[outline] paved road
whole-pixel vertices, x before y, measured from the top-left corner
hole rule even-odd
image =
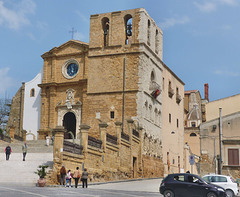
[[[10,186],[9,184],[5,185],[0,184],[0,197],[55,197],[59,196],[76,197],[80,196],[83,197],[159,197],[161,196],[158,191],[160,180],[158,179],[150,179],[152,180],[134,181],[124,182],[93,185],[89,185],[89,187],[84,189],[80,187],[76,189],[77,188],[53,187],[47,187],[41,188],[37,187],[23,186],[14,185]]]
[[[90,184],[89,187],[84,189],[80,187],[76,189],[77,188],[67,188],[58,186],[56,187],[47,187],[41,188],[37,187],[27,186],[11,185],[7,184],[3,185],[1,182],[0,189],[0,197],[57,197],[61,196],[72,197],[80,197],[78,196],[85,197],[162,197],[158,190],[161,179],[147,179],[149,180],[131,181],[113,183],[95,184]]]

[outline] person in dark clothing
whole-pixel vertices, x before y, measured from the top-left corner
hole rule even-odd
[[[87,183],[88,177],[88,173],[86,167],[82,173],[82,178],[81,176],[82,183],[82,187],[83,189],[85,185],[87,189],[88,186]]]
[[[60,181],[60,185],[65,185],[65,182],[66,170],[63,164],[62,167],[60,170],[60,174],[61,178]]]
[[[6,156],[6,160],[9,160],[10,155],[12,151],[10,146],[8,145],[5,149]]]

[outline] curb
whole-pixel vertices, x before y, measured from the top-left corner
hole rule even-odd
[[[102,182],[89,182],[88,185],[100,185],[112,183],[116,183],[127,182],[142,181],[147,180],[162,179],[164,178],[162,177],[157,177],[155,178],[144,178],[134,179],[118,180],[114,181]],[[48,186],[44,186],[47,187],[62,187],[65,185],[46,185]],[[78,186],[82,186],[82,184],[78,184]],[[73,185],[74,187],[74,184]]]

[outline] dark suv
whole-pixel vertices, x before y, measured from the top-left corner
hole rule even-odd
[[[227,196],[225,191],[222,187],[214,185],[208,183],[198,176],[193,174],[185,173],[178,173],[176,174],[170,174],[166,177],[163,180],[160,186],[159,190],[161,194],[165,197],[225,197]]]

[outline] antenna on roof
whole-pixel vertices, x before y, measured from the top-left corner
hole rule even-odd
[[[73,40],[74,34],[75,33],[78,31],[73,29],[75,28],[73,26],[71,31],[68,32],[71,33],[72,33],[72,35],[71,39]]]

